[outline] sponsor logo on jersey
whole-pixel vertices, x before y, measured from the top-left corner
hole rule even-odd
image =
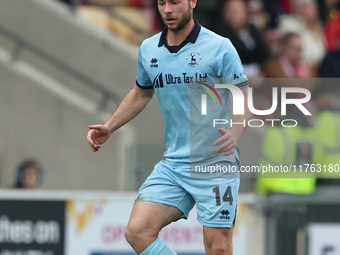
[[[199,83],[206,82],[208,78],[208,77],[207,73],[204,74],[196,73],[192,76],[188,75],[187,73],[183,73],[179,76],[171,74],[167,74],[159,73],[154,79],[153,83],[153,87],[156,88],[163,88],[165,84],[166,85],[185,84]]]
[[[163,77],[162,73],[159,73],[155,78],[153,82],[153,87],[156,88],[163,88],[164,86]]]
[[[238,74],[234,74],[234,80],[237,79],[244,77],[246,75],[244,73],[240,73]]]
[[[222,210],[221,213],[220,219],[225,219],[229,220],[230,218],[229,214],[230,216],[230,212],[227,210]]]
[[[158,63],[157,65],[158,61],[157,58],[152,58],[150,62],[151,62],[150,68],[158,68]]]

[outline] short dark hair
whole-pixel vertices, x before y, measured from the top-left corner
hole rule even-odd
[[[29,168],[34,168],[38,170],[39,170],[39,166],[36,160],[32,159],[27,159],[29,160],[25,160],[20,163],[17,169],[22,171]]]
[[[39,176],[43,175],[43,171],[37,161],[33,159],[28,159],[21,162],[16,169],[15,176],[15,182],[14,187],[17,188],[21,188],[23,187],[22,178],[23,174],[26,169],[36,169]]]

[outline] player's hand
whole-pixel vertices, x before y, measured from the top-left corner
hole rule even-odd
[[[215,150],[218,154],[219,153],[227,152],[223,154],[223,156],[227,156],[233,153],[236,148],[237,144],[237,141],[232,131],[220,128],[217,130],[220,132],[221,136],[221,137],[214,142],[213,145],[216,146],[220,144],[222,144],[220,146],[215,149]]]
[[[102,144],[107,141],[111,134],[110,133],[109,128],[105,125],[90,125],[89,128],[90,129],[87,135],[87,140],[93,152],[97,152],[101,147]]]

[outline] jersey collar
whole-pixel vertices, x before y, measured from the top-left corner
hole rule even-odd
[[[201,25],[195,20],[195,25],[192,31],[191,31],[187,37],[180,45],[176,46],[169,46],[167,43],[166,38],[166,34],[168,29],[165,27],[162,32],[160,38],[159,42],[158,47],[160,47],[164,45],[171,53],[176,53],[183,47],[190,42],[193,43],[195,43],[198,37],[199,33],[201,29]]]

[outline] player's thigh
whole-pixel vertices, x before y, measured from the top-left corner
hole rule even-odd
[[[144,202],[155,202],[156,206],[159,204],[163,205],[167,205],[167,207],[159,206],[161,208],[177,208],[181,213],[182,218],[187,218],[190,211],[194,205],[194,200],[190,194],[182,187],[181,182],[181,172],[168,163],[164,162],[161,162],[156,165],[154,169],[150,175],[143,184],[139,190],[136,200],[136,206],[141,206],[137,203]],[[173,213],[171,209],[169,213]],[[167,216],[167,212],[163,215]]]
[[[142,201],[134,204],[132,212],[129,221],[128,228],[134,232],[141,233],[146,233],[157,236],[159,231],[165,226],[169,224],[174,221],[178,220],[183,214],[178,208],[172,206],[150,201]]]
[[[143,184],[139,190],[131,216],[129,226],[129,230],[143,230],[143,232],[148,231],[151,233],[157,233],[160,229],[173,221],[177,220],[182,217],[186,219],[194,204],[194,201],[190,194],[184,189],[183,189],[179,183],[179,171],[174,171],[173,167],[165,162],[160,162],[155,167],[153,171]]]
[[[233,228],[218,228],[204,227],[203,234],[204,232],[204,242],[207,255],[211,255],[220,254],[230,255],[233,253],[232,238],[233,232]]]

